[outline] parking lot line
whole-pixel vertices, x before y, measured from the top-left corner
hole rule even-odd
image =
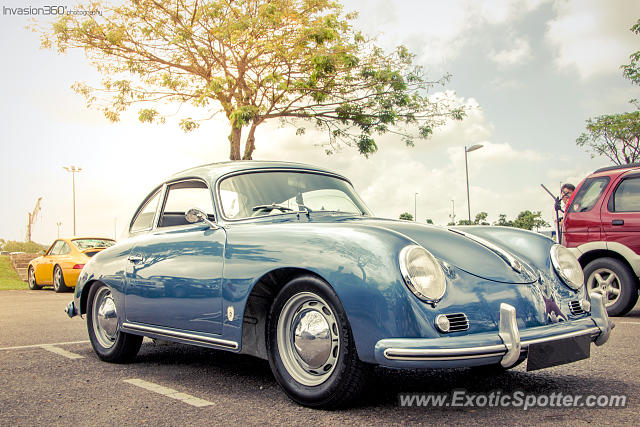
[[[128,379],[122,381],[145,389],[183,402],[196,407],[203,407],[213,405],[213,403],[178,391],[173,389],[139,379]]]
[[[62,356],[73,360],[76,359],[81,359],[85,357],[57,347],[50,345],[44,345],[40,347],[51,352]]]
[[[85,343],[89,343],[91,341],[85,340],[83,341],[79,341],[63,342],[53,343],[37,344],[20,346],[8,347],[0,347],[0,351],[3,350],[13,350],[33,348],[40,348],[44,346],[53,346],[68,345]]]

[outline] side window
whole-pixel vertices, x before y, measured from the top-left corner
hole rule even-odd
[[[214,209],[210,191],[206,184],[201,181],[185,181],[169,185],[167,189],[167,193],[164,206],[160,218],[159,227],[165,227],[188,224],[185,217],[185,213],[190,209],[197,208],[206,213],[211,220],[214,220]]]
[[[613,212],[640,212],[640,176],[623,180],[617,187],[613,196]]]
[[[147,230],[151,228],[153,224],[153,220],[156,212],[160,197],[160,191],[157,191],[146,203],[138,212],[131,226],[130,231],[133,232]]]
[[[59,240],[55,242],[47,253],[46,255],[58,255],[60,254],[60,250],[64,242],[60,240]]]
[[[62,244],[60,250],[59,255],[65,255],[69,253],[70,253],[70,248],[68,244],[66,242],[62,242]]]
[[[591,210],[595,205],[609,182],[609,177],[599,177],[595,178],[587,178],[581,186],[573,200],[571,205],[568,210],[568,212],[586,212]]]

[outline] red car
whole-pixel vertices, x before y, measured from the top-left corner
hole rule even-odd
[[[588,293],[594,291],[602,294],[605,298],[607,310],[610,315],[624,315],[634,307],[638,298],[640,267],[640,163],[598,169],[580,183],[568,205],[563,222],[562,244],[571,249],[579,260],[583,268]]]

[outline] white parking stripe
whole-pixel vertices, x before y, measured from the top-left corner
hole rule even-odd
[[[67,345],[87,343],[91,342],[87,340],[86,340],[85,341],[81,341],[63,342],[56,343],[38,344],[21,346],[7,347],[0,348],[0,352],[2,350],[14,350],[21,349],[36,348],[40,348],[44,346],[52,346]]]
[[[128,379],[123,381],[128,383],[145,389],[183,402],[196,407],[203,407],[213,405],[214,403],[183,393],[173,389],[139,379]]]
[[[44,345],[40,347],[42,348],[53,353],[57,354],[70,359],[81,359],[85,357],[60,348],[50,345]]]

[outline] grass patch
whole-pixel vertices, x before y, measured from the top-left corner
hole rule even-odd
[[[27,284],[20,279],[16,271],[12,268],[9,257],[3,254],[0,258],[0,290],[7,290],[26,289],[28,288]]]

